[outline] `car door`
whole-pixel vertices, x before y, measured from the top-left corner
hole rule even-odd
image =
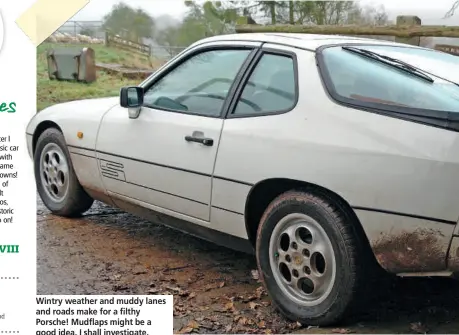
[[[167,214],[181,215],[200,220],[209,221],[212,176],[222,128],[224,112],[235,82],[239,80],[245,67],[253,56],[259,43],[236,44],[229,42],[215,42],[193,47],[166,66],[149,80],[142,84],[145,92],[143,105],[137,119],[129,119],[127,110],[119,106],[112,109],[104,116],[98,135],[97,152],[100,163],[100,169],[105,188],[112,197],[130,201],[145,206],[154,206]]]
[[[269,175],[270,172],[286,168],[291,163],[287,160],[278,160],[276,156],[282,151],[291,152],[295,144],[292,140],[292,125],[296,125],[303,120],[303,116],[296,117],[295,107],[299,98],[298,75],[298,66],[297,56],[298,50],[287,46],[268,44],[264,44],[242,81],[237,94],[229,109],[221,138],[213,180],[211,220],[212,225],[221,231],[242,238],[247,238],[247,233],[244,216],[246,209],[248,196],[255,185],[261,180],[282,175]],[[277,155],[273,156],[274,151]]]

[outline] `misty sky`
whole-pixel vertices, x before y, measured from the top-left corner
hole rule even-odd
[[[422,20],[423,24],[455,25],[459,24],[459,11],[453,18],[447,19],[443,19],[444,14],[448,11],[455,0],[387,0],[381,1],[361,0],[362,5],[369,4],[379,5],[383,3],[391,19],[395,18],[398,15],[418,15]],[[161,16],[167,14],[175,18],[180,19],[187,10],[182,0],[124,0],[125,3],[135,8],[140,7],[154,17]],[[109,12],[112,6],[120,1],[118,0],[90,0],[90,3],[72,19],[75,20],[101,20],[104,15]]]

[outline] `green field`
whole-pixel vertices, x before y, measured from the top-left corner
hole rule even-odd
[[[52,80],[49,79],[48,75],[46,55],[48,49],[55,47],[63,47],[62,43],[58,45],[44,43],[37,47],[37,110],[39,111],[54,104],[64,102],[81,99],[114,96],[118,95],[121,87],[129,85],[134,85],[139,84],[139,80],[131,80],[115,75],[109,75],[101,71],[97,71],[97,81],[90,84]],[[120,50],[102,45],[90,45],[95,50],[96,62],[120,64],[127,67],[132,67],[146,69],[151,68],[150,61],[140,55],[134,54],[128,51]],[[81,48],[86,47],[83,45],[66,45],[64,46]]]

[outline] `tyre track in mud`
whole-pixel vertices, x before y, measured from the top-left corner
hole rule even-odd
[[[459,333],[459,282],[446,279],[389,279],[377,284],[374,300],[356,320],[334,328],[301,328],[296,323],[288,322],[275,311],[261,285],[251,274],[256,267],[255,257],[233,251],[136,217],[96,202],[83,217],[76,219],[66,219],[51,215],[38,199],[37,209],[37,294],[174,294],[174,332],[219,333],[384,333]]]

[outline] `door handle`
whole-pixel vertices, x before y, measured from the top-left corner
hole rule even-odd
[[[189,136],[185,136],[185,140],[188,142],[193,142],[202,144],[206,146],[213,146],[213,139],[209,138],[199,137]]]

